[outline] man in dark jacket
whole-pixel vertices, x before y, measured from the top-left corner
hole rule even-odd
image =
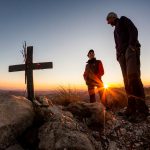
[[[83,75],[85,80],[88,87],[89,97],[90,95],[90,101],[91,103],[96,102],[95,93],[95,88],[97,88],[99,93],[100,98],[102,101],[103,91],[103,83],[101,78],[104,74],[104,71],[102,63],[100,60],[96,60],[94,50],[90,49],[92,50],[89,50],[88,55],[87,55],[89,59],[87,62],[86,69],[85,67],[84,75]]]
[[[140,48],[141,46],[138,40],[138,30],[130,19],[124,16],[118,18],[116,13],[112,12],[110,12],[107,16],[107,21],[112,27],[115,26],[114,35],[115,42],[116,46],[116,56],[121,68],[124,81],[125,88],[128,98],[128,104],[127,109],[125,113],[126,116],[131,118],[135,118],[135,116],[143,116],[140,118],[145,118],[148,114],[148,108],[146,104],[145,103],[145,95],[143,85],[141,80],[140,65]]]

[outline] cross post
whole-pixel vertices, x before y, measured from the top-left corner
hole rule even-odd
[[[24,71],[25,71],[25,76],[27,77],[25,77],[27,80],[27,98],[32,101],[34,100],[34,90],[33,75],[33,70],[45,69],[52,68],[53,68],[53,63],[51,62],[35,63],[33,63],[33,46],[28,46],[27,48],[27,52],[25,64],[24,64],[9,66],[9,72]]]
[[[31,46],[27,48],[27,55],[26,64],[26,68],[25,72],[26,70],[27,82],[27,88],[28,98],[29,100],[33,100],[34,98],[34,91],[33,76],[33,71],[32,67],[33,61],[33,46]]]

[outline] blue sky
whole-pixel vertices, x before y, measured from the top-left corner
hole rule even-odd
[[[0,32],[1,30],[0,39],[0,88],[9,88],[13,89],[17,88],[25,88],[24,83],[24,72],[8,73],[8,66],[11,65],[23,63],[23,58],[21,53],[23,42],[26,41],[28,45],[34,45],[34,62],[52,61],[54,65],[54,69],[34,71],[34,80],[36,89],[42,88],[47,89],[61,85],[85,86],[83,78],[83,74],[87,59],[87,53],[90,48],[94,49],[96,54],[96,58],[102,60],[104,66],[105,72],[103,79],[104,82],[111,83],[122,84],[122,74],[118,62],[116,61],[114,40],[113,35],[113,28],[107,24],[106,19],[105,19],[108,12],[113,11],[117,13],[119,17],[123,15],[129,17],[137,27],[139,32],[139,40],[142,46],[141,51],[141,63],[142,79],[145,85],[150,84],[149,76],[150,76],[149,62],[150,50],[149,40],[150,30],[149,31],[150,23],[150,16],[149,18],[150,10],[150,2],[147,0],[143,1],[139,0],[126,1],[122,0],[0,0]]]

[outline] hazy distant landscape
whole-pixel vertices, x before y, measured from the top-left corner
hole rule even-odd
[[[66,90],[66,92],[70,90],[72,92],[78,93],[79,95],[79,92],[81,96],[83,93],[83,96],[88,96],[88,92],[85,88],[84,90],[80,89],[82,90],[70,88],[59,87],[61,88],[50,90],[43,90],[35,91],[35,96],[38,95],[36,96],[42,95],[46,95],[55,94],[59,92],[57,91]],[[5,94],[7,94],[19,96],[26,96],[27,92],[23,90],[6,90],[0,89],[0,93]],[[124,93],[125,91],[123,87],[120,88],[114,87],[109,88],[111,87],[108,88],[106,93],[107,93],[108,95],[110,90],[115,92],[116,93],[120,92],[126,94]],[[144,90],[145,88],[145,92],[146,96],[150,96],[150,87],[145,87]]]
[[[46,91],[35,91],[35,98],[39,96],[45,96],[51,100],[55,104],[65,105],[74,102],[80,101],[89,102],[89,98],[88,91],[86,90],[76,90],[76,89],[60,87],[60,88],[54,90]],[[108,89],[104,90],[104,93],[107,98],[107,102],[112,109],[115,110],[125,107],[127,103],[127,100],[124,88],[111,88],[109,87]],[[0,93],[1,94],[7,95],[11,95],[27,97],[27,95],[26,91],[20,90],[2,90],[1,88]],[[150,91],[150,87],[145,87],[145,91],[148,102],[149,104]],[[97,93],[96,98],[98,102],[99,100],[99,96]]]

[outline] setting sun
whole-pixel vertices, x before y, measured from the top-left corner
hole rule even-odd
[[[104,88],[107,89],[109,87],[107,83],[104,83]]]

